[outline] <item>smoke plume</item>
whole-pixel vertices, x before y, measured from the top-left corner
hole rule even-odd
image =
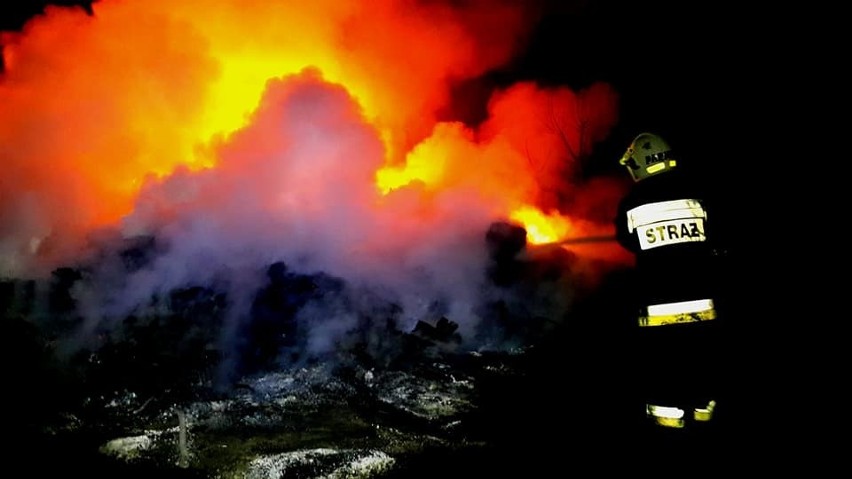
[[[560,205],[583,203],[579,171],[595,143],[605,138],[617,115],[616,93],[601,83],[578,92],[526,83],[495,91],[487,105],[488,118],[479,125],[437,120],[437,112],[447,110],[452,85],[506,64],[517,53],[536,18],[536,9],[515,1],[413,2],[399,0],[292,2],[102,0],[92,5],[93,16],[80,9],[51,7],[19,31],[2,34],[5,71],[0,74],[0,159],[5,169],[0,181],[0,276],[12,277],[40,276],[62,265],[84,265],[87,273],[74,292],[89,331],[129,314],[140,314],[176,288],[203,286],[228,292],[230,328],[235,331],[248,314],[256,291],[266,283],[268,265],[283,262],[293,273],[341,278],[346,287],[328,296],[311,298],[299,311],[300,322],[313,325],[306,344],[317,352],[332,350],[336,339],[359,325],[366,311],[384,302],[399,307],[401,327],[410,328],[417,320],[444,315],[459,323],[461,335],[470,337],[483,319],[482,304],[501,295],[486,275],[491,260],[484,239],[490,225],[525,207],[558,213]],[[156,238],[156,245],[143,262],[131,266],[103,253],[131,239]],[[586,218],[565,218],[575,236],[610,228],[593,214]],[[593,201],[611,208],[618,190],[608,189]]]

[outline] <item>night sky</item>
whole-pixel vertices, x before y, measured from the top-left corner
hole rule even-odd
[[[528,52],[517,62],[517,71],[526,76],[579,89],[595,80],[610,83],[621,94],[621,119],[607,141],[598,148],[595,154],[610,157],[618,170],[617,162],[632,137],[643,131],[654,132],[664,137],[679,153],[682,162],[694,159],[705,163],[722,153],[720,145],[709,145],[728,134],[731,144],[742,145],[751,115],[746,84],[752,83],[742,71],[742,63],[750,53],[739,41],[746,20],[739,9],[731,9],[723,2],[686,2],[597,0],[584,2],[578,7],[555,8],[543,20]]]

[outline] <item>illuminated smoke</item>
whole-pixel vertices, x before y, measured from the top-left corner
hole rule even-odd
[[[360,2],[130,1],[94,2],[92,17],[79,9],[50,7],[20,32],[2,35],[6,70],[0,77],[0,155],[5,170],[0,180],[0,276],[38,275],[65,264],[95,264],[87,281],[75,292],[91,327],[145,307],[153,296],[183,286],[204,285],[228,290],[234,323],[240,321],[269,264],[279,261],[304,274],[323,273],[346,280],[348,300],[311,305],[302,312],[318,324],[310,343],[317,350],[329,349],[329,338],[355,326],[353,296],[374,295],[401,307],[406,328],[441,304],[441,312],[461,324],[461,333],[470,333],[481,319],[477,309],[490,295],[484,238],[490,224],[526,207],[554,211],[567,201],[582,203],[574,174],[595,143],[603,139],[616,119],[616,93],[601,83],[576,93],[566,88],[544,89],[528,82],[495,92],[488,105],[488,118],[480,125],[436,121],[438,111],[446,109],[452,83],[474,78],[512,59],[536,16],[523,2],[415,2],[391,0]],[[142,235],[152,235],[160,246],[153,259],[138,270],[96,260],[104,246]],[[568,218],[572,235],[610,228],[607,222]],[[599,201],[611,207],[617,191]]]

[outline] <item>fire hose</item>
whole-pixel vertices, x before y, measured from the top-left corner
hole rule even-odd
[[[569,245],[589,243],[601,243],[615,241],[617,237],[614,235],[601,235],[597,236],[593,236],[579,237],[568,238],[561,240],[549,243],[545,243],[540,246],[553,245]]]
[[[572,237],[547,243],[532,244],[528,244],[518,259],[529,259],[544,254],[549,251],[565,246],[580,245],[600,243],[606,243],[616,241],[616,235],[598,235],[594,236]]]

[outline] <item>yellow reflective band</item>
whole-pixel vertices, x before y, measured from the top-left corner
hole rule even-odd
[[[682,428],[685,426],[685,410],[675,407],[646,404],[646,410],[647,416],[652,417],[655,423],[663,427]],[[693,420],[700,422],[707,422],[711,420],[716,404],[715,400],[711,400],[705,408],[694,408],[693,413]]]
[[[701,300],[697,300],[669,303],[650,305],[647,308],[648,315],[652,316],[681,314],[697,312],[713,309],[714,307],[713,299],[703,299]]]
[[[686,313],[671,315],[647,316],[639,316],[639,325],[643,327],[652,326],[661,326],[673,324],[697,322],[704,321],[708,321],[716,319],[715,309],[706,311],[691,313]]]
[[[659,326],[671,324],[707,321],[716,319],[716,312],[714,308],[714,302],[710,299],[652,305],[647,307],[647,314],[638,318],[639,326]]]
[[[716,405],[716,400],[711,400],[705,408],[694,408],[694,418],[696,421],[705,422],[712,420],[713,412]]]
[[[670,160],[669,163],[669,167],[675,167],[676,165],[676,160]]]
[[[680,428],[684,428],[684,417],[685,413],[682,409],[674,407],[659,406],[647,404],[646,407],[647,415],[654,418],[654,420],[658,425],[666,427]]]
[[[637,227],[644,226],[663,221],[692,219],[697,218],[706,219],[707,215],[700,202],[695,199],[681,199],[645,204],[632,209],[627,212],[628,231],[632,233]]]
[[[666,168],[666,166],[665,162],[661,162],[663,163],[658,163],[650,166],[646,168],[647,172],[650,174],[652,174],[662,170]]]
[[[655,423],[661,426],[667,427],[678,428],[684,428],[684,423],[683,419],[668,418],[662,417],[654,417]]]

